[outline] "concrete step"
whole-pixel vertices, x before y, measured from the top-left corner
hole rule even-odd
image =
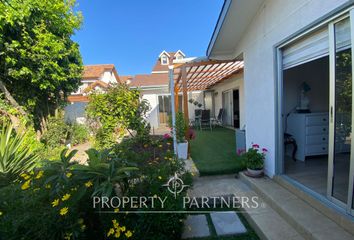
[[[247,197],[248,200],[254,197],[258,198],[259,207],[255,208],[244,206],[240,212],[244,215],[248,222],[262,240],[302,240],[304,238],[268,204],[262,199],[259,194],[254,191],[247,185],[239,179],[238,179],[233,175],[226,175],[222,176],[209,176],[196,178],[193,183],[193,187],[187,192],[190,197],[197,197],[207,196],[212,197],[233,195],[239,197]]]
[[[335,222],[347,231],[353,235],[354,235],[354,217],[349,216],[345,213],[343,209],[341,209],[333,203],[327,200],[326,204],[318,200],[318,199],[304,191],[304,190],[292,184],[283,177],[281,176],[277,176],[273,178],[276,182],[309,204],[314,208]]]
[[[334,221],[288,190],[273,180],[266,177],[262,178],[250,178],[241,173],[239,178],[254,190],[273,210],[305,239],[331,240],[338,239],[345,240],[354,239],[354,236],[348,232]]]

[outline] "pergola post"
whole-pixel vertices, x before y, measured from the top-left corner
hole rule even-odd
[[[170,86],[171,102],[171,109],[172,127],[172,132],[173,142],[174,152],[177,156],[177,145],[176,130],[175,125],[176,127],[176,114],[174,101],[175,101],[174,91],[175,87],[174,80],[174,74],[173,65],[170,65],[169,68],[169,82]]]
[[[188,101],[187,83],[187,79],[186,68],[184,65],[181,69],[181,78],[182,82],[183,98],[184,116],[187,125],[186,134],[185,132],[186,138],[188,137],[189,125],[189,118]]]
[[[178,112],[179,110],[179,94],[178,96],[179,90],[177,84],[174,89],[174,93],[175,97],[174,101],[175,107],[175,111]]]

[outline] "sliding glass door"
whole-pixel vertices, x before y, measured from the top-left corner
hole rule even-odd
[[[353,203],[353,176],[354,154],[353,148],[354,144],[352,140],[353,128],[353,85],[352,46],[352,33],[351,18],[347,16],[329,24],[330,72],[330,115],[329,154],[328,183],[327,195],[330,200],[347,209],[348,213],[352,213]]]

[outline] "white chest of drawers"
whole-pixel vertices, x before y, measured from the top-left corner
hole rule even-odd
[[[296,141],[298,148],[295,157],[298,160],[305,161],[306,156],[324,155],[328,154],[328,143],[329,121],[329,115],[327,111],[322,113],[294,113],[290,114],[287,120],[287,128],[286,132],[292,135]]]

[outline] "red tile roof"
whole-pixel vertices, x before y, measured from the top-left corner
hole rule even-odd
[[[88,97],[80,94],[81,95],[72,95],[68,96],[68,101],[71,102],[89,102],[89,101]]]
[[[120,76],[120,79],[122,83],[127,83],[129,79],[130,80],[131,80],[135,77],[131,75],[127,75],[125,76]]]
[[[164,74],[144,74],[136,75],[132,80],[130,84],[130,86],[137,87],[150,86],[159,85],[157,86],[164,85],[168,85],[169,77],[168,79],[168,74],[162,73]]]
[[[98,65],[88,65],[84,66],[83,77],[83,79],[99,79],[105,71],[113,71],[113,73],[115,76],[117,80],[117,82],[120,82],[120,79],[116,70],[114,66],[114,64],[100,64]]]

